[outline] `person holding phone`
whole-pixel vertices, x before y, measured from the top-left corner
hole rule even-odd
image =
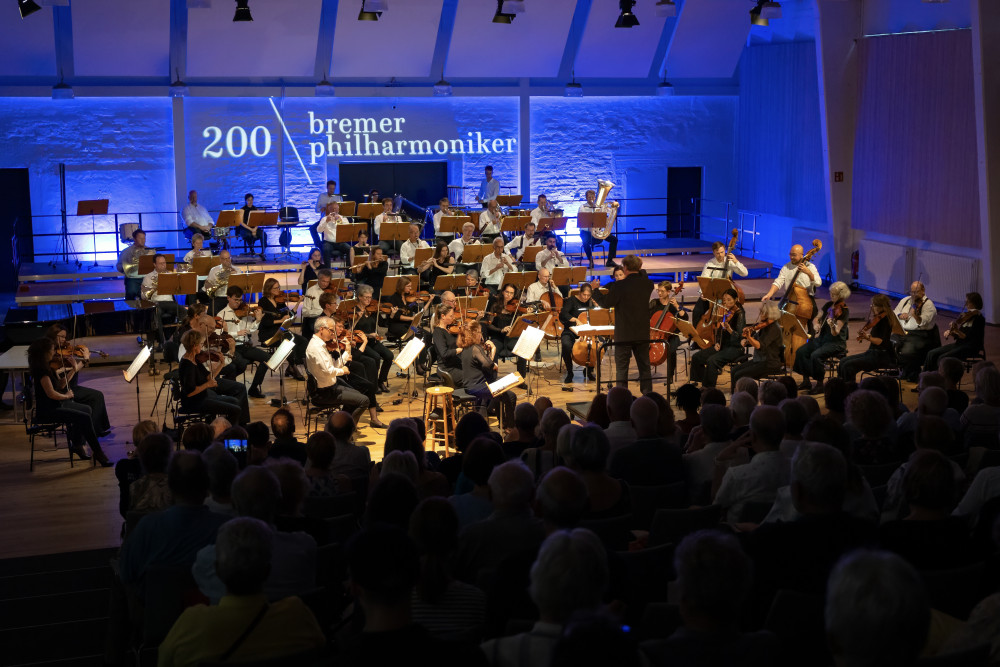
[[[222,415],[234,423],[245,424],[249,423],[249,415],[241,408],[239,399],[231,396],[221,396],[214,389],[219,385],[216,379],[223,366],[223,361],[211,362],[211,371],[203,365],[203,359],[199,358],[206,337],[199,331],[193,329],[183,334],[181,342],[186,351],[180,361],[179,372],[181,387],[181,407],[184,412]]]

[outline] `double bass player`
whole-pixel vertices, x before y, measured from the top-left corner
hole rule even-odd
[[[818,269],[810,260],[812,255],[822,247],[820,241],[815,241],[808,257],[804,253],[802,245],[796,244],[791,247],[789,254],[790,261],[784,265],[768,291],[761,299],[762,303],[769,301],[779,289],[785,289],[792,296],[790,300],[796,300],[798,326],[790,332],[785,329],[785,364],[790,367],[794,364],[795,355],[799,347],[805,344],[814,331],[812,321],[817,309],[814,296],[816,287],[822,284]]]

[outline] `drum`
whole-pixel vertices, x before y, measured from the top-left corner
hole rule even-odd
[[[227,239],[230,235],[231,227],[227,226],[215,226],[212,230],[212,237],[215,239]]]

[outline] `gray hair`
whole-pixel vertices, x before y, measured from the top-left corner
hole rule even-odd
[[[802,404],[806,411],[808,420],[810,420],[821,415],[821,410],[817,400],[814,397],[807,394],[799,394],[794,400]]]
[[[730,622],[738,617],[743,603],[749,593],[752,582],[751,562],[744,552],[735,536],[715,530],[700,530],[685,537],[676,550],[674,564],[682,604],[685,608],[696,610],[716,620]]]
[[[828,581],[825,615],[826,632],[834,655],[848,665],[866,667],[913,664],[924,645],[930,623],[930,608],[923,581],[915,569],[898,555],[881,551],[859,550],[845,556],[834,568]]]
[[[995,406],[1000,405],[1000,370],[993,366],[984,366],[975,373],[974,380],[975,390],[977,397],[981,399],[988,405]]]
[[[739,425],[745,425],[749,423],[750,416],[757,405],[757,401],[750,393],[743,391],[738,391],[730,398],[730,408],[732,412],[733,422]]]
[[[600,605],[608,583],[609,576],[606,552],[601,542],[590,530],[576,529],[572,531],[557,531],[546,538],[531,569],[530,596],[540,610],[542,619],[552,622],[563,623],[576,611],[596,608]]]
[[[939,416],[943,415],[948,406],[949,399],[946,390],[936,386],[931,386],[921,391],[918,397],[918,406],[919,412],[923,415]]]
[[[542,415],[536,432],[537,436],[543,439],[547,444],[551,442],[553,443],[557,440],[559,432],[563,426],[570,424],[570,419],[564,410],[554,407],[550,407],[545,410]]]
[[[519,459],[513,459],[495,467],[490,475],[488,482],[494,506],[498,509],[516,510],[523,509],[528,507],[534,495],[534,477],[529,468]]]
[[[265,522],[249,517],[237,517],[225,523],[219,528],[215,545],[216,562],[215,567],[219,579],[225,584],[228,593],[236,595],[248,595],[260,592],[271,570],[273,531]]]
[[[606,433],[600,428],[596,426],[585,426],[575,433],[570,443],[570,450],[568,460],[572,465],[586,471],[600,471],[605,468],[610,451],[610,443]]]
[[[281,488],[277,476],[268,468],[261,466],[249,466],[232,482],[231,493],[232,502],[238,514],[268,522],[273,523],[279,501],[281,497]]]
[[[356,286],[356,293],[359,298],[364,296],[373,295],[373,287],[369,285],[365,284],[361,284]]]
[[[314,330],[317,331],[324,328],[332,330],[334,329],[334,322],[333,318],[326,316],[321,316],[314,322]]]
[[[558,457],[565,461],[571,454],[571,443],[575,433],[583,427],[578,424],[572,423],[568,423],[561,427],[558,434],[556,444],[556,452]]]
[[[645,396],[641,396],[632,403],[630,410],[630,417],[639,438],[655,436],[658,428],[659,413],[659,409],[656,403],[651,399]]]
[[[466,276],[471,277],[476,280],[478,280],[480,276],[479,277],[479,272],[475,269],[468,269],[465,273]]]
[[[830,445],[814,442],[804,442],[799,444],[793,457],[791,471],[791,482],[793,490],[798,485],[800,494],[804,492],[808,500],[826,509],[838,510],[842,507],[847,483],[847,464],[842,453]],[[798,507],[798,499],[793,491],[793,499]]]
[[[851,295],[851,291],[847,284],[842,281],[837,281],[830,285],[829,290],[830,300],[833,302],[844,300],[845,302]]]
[[[419,467],[414,454],[410,451],[404,451],[396,450],[388,453],[384,458],[382,462],[382,473],[394,473],[404,476],[416,485],[418,481]]]
[[[761,405],[777,406],[780,402],[788,397],[788,389],[782,382],[772,380],[764,382],[760,387],[759,392],[759,401]]]
[[[773,301],[769,301],[762,304],[761,309],[762,319],[765,318],[770,321],[776,321],[780,316],[780,309],[777,302]]]
[[[570,529],[577,525],[585,512],[588,504],[588,495],[586,487],[577,474],[568,468],[559,466],[552,469],[544,476],[537,489],[537,505],[542,518],[559,528]]]

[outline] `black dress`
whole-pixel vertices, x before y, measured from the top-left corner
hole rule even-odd
[[[357,282],[371,286],[373,289],[373,297],[377,299],[380,297],[382,288],[388,269],[388,261],[383,261],[370,268],[366,265],[357,273]]]
[[[318,280],[318,275],[311,265],[307,263],[303,271],[303,282],[301,285],[303,296],[308,288],[309,283],[314,280]]]
[[[384,303],[390,304],[398,309],[392,316],[385,316],[384,324],[387,326],[387,338],[398,339],[404,336],[409,330],[412,320],[402,320],[401,315],[413,315],[414,313],[399,294],[393,294],[381,300]]]
[[[499,411],[500,418],[504,425],[513,425],[512,417],[515,404],[514,393],[507,391],[494,398],[486,384],[497,380],[497,372],[493,367],[496,361],[489,356],[488,350],[482,345],[477,344],[463,350],[461,354],[462,371],[465,383],[465,390],[477,397],[479,405],[487,405],[490,412]]]
[[[242,410],[238,399],[230,396],[220,396],[213,389],[208,388],[192,396],[188,395],[199,386],[208,381],[210,374],[204,365],[192,362],[186,358],[181,358],[178,370],[181,388],[181,407],[184,412],[189,413],[216,414],[225,416],[231,423],[236,424],[241,422]]]
[[[258,339],[262,346],[278,333],[281,323],[290,315],[289,309],[274,302],[268,297],[260,298],[259,305],[263,314],[258,327]],[[303,337],[286,330],[284,338],[291,337],[296,346],[290,356],[291,363],[304,363],[307,340]]]
[[[259,239],[262,247],[262,251],[267,248],[267,242],[266,231],[262,228],[258,228],[256,237],[248,230],[243,227],[238,227],[237,233],[252,249],[253,243]],[[243,223],[247,225],[251,211],[259,210],[258,207],[252,206],[242,206],[243,216]]]
[[[463,362],[457,351],[457,336],[438,326],[433,329],[432,339],[437,358],[438,367],[451,375],[457,387],[464,387]]]

